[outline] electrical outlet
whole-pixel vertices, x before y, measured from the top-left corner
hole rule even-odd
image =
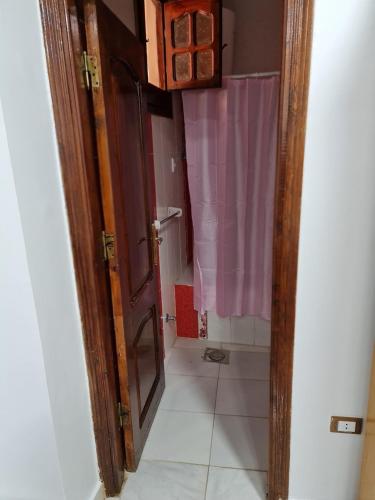
[[[356,426],[356,422],[352,421],[343,421],[339,420],[337,423],[337,430],[338,432],[351,433],[355,433]]]
[[[363,420],[362,418],[352,417],[348,417],[332,416],[331,419],[330,431],[333,432],[338,433],[357,434],[361,434],[362,430]]]

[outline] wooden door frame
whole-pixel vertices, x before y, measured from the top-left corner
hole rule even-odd
[[[292,378],[300,212],[311,44],[313,0],[284,0],[284,19],[277,161],[273,256],[271,371],[270,452],[269,463],[269,500],[284,500],[288,499],[289,473]],[[111,354],[115,359],[115,352],[108,353],[110,346],[98,327],[100,316],[103,312],[98,297],[93,287],[95,270],[89,267],[95,247],[90,221],[91,200],[88,186],[83,127],[91,125],[89,120],[83,121],[78,97],[77,56],[72,45],[72,36],[67,13],[75,0],[40,0],[41,13],[55,122],[69,223],[84,339],[97,452],[101,477],[108,495],[114,495],[121,490],[122,478],[114,463],[114,451],[118,446],[118,429],[113,418],[113,409],[117,404],[113,381],[115,368],[111,362]]]
[[[268,475],[270,500],[284,500],[288,499],[289,481],[293,365],[296,295],[301,200],[309,83],[311,47],[314,0],[284,0],[284,21],[282,47],[282,62],[279,113],[274,223],[271,334],[271,392],[269,458],[269,471]]]

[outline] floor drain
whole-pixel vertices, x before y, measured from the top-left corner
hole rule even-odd
[[[223,364],[229,364],[229,357],[230,351],[221,349],[207,348],[206,348],[203,356],[203,360],[205,361],[218,363]]]

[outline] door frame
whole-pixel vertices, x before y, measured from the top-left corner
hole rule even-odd
[[[100,241],[93,238],[91,225],[92,193],[88,188],[89,167],[85,153],[85,127],[91,126],[89,110],[82,110],[78,96],[77,66],[78,56],[73,46],[68,11],[75,6],[75,0],[40,0],[41,14],[49,78],[70,232],[84,340],[97,453],[100,473],[108,496],[119,494],[124,476],[119,470],[124,464],[124,456],[118,453],[120,436],[117,423],[113,416],[118,403],[117,374],[111,359],[115,357],[114,345],[104,338],[97,319],[106,313],[92,285],[95,272],[90,263]],[[300,213],[311,45],[313,10],[313,0],[284,0],[284,24],[282,44],[282,62],[277,157],[275,211],[274,220],[272,307],[270,443],[269,448],[269,500],[284,500],[288,499],[292,381]],[[100,285],[109,288],[108,281]],[[87,120],[81,119],[85,112]]]

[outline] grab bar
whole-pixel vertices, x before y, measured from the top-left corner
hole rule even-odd
[[[168,214],[167,216],[160,220],[155,220],[154,223],[155,228],[157,231],[160,230],[161,226],[173,218],[182,216],[182,209],[174,207],[168,207]]]

